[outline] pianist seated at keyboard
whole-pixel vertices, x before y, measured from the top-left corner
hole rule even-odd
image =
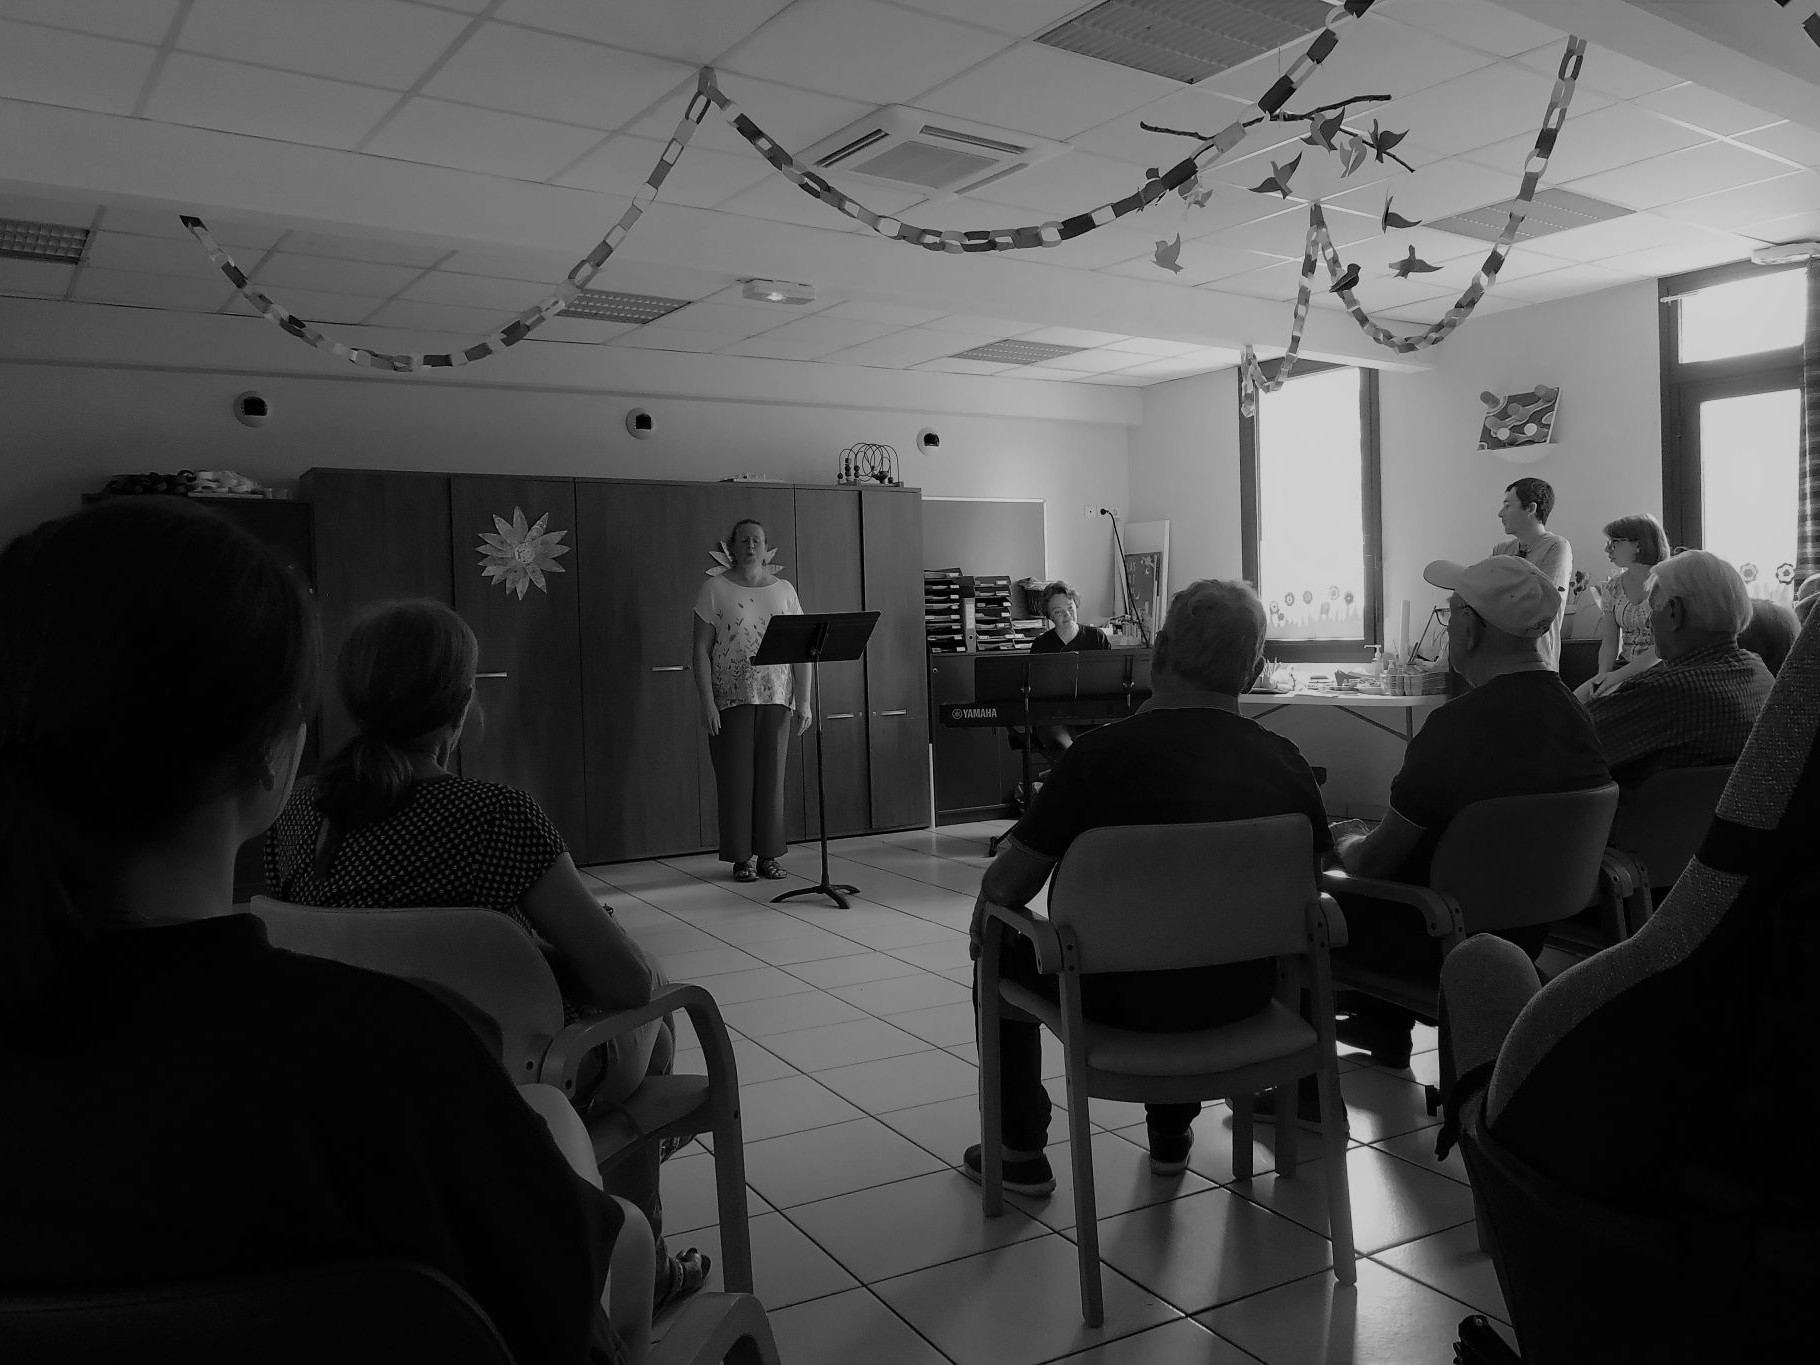
[[[1051,622],[1051,629],[1033,641],[1030,648],[1032,654],[1099,651],[1112,649],[1111,640],[1104,630],[1079,622],[1079,595],[1068,583],[1059,580],[1047,584],[1039,591],[1037,604],[1040,614]],[[1078,728],[1061,725],[1044,725],[1034,729],[1040,751],[1052,758],[1069,748],[1079,732]]]
[[[1037,894],[1074,839],[1093,827],[1242,820],[1286,814],[1304,814],[1311,825],[1316,865],[1332,847],[1323,802],[1314,774],[1294,743],[1240,714],[1237,700],[1260,672],[1267,616],[1255,592],[1245,583],[1202,579],[1175,595],[1154,645],[1151,698],[1135,715],[1082,736],[1058,761],[983,876],[981,901],[1021,909]],[[1267,960],[1157,972],[1093,974],[1083,982],[1085,1011],[1094,1020],[1126,1029],[1169,1032],[1210,1028],[1260,1010],[1275,988],[1275,963]],[[1054,1183],[1045,1148],[1052,1104],[1043,1086],[1038,1024],[1007,1019],[1000,1026],[1005,1188],[1028,1194],[1048,1194]],[[1199,1104],[1147,1105],[1152,1168],[1165,1173],[1184,1169]],[[1029,941],[1014,937],[1005,943],[1002,975],[1055,997],[1056,977],[1039,977]],[[981,1150],[975,1145],[963,1155],[963,1172],[978,1178]],[[973,926],[976,955],[981,932],[978,912]]]

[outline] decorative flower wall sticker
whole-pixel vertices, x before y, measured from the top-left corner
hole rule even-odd
[[[716,562],[716,566],[705,571],[706,576],[723,575],[733,567],[733,563],[729,548],[724,540],[716,543],[709,553]],[[771,547],[766,550],[763,561],[763,567],[774,574],[781,574],[786,567],[775,562],[777,547]]]
[[[567,571],[554,561],[573,548],[558,543],[567,531],[546,531],[550,513],[546,513],[529,525],[522,510],[515,506],[510,522],[495,514],[493,518],[498,534],[483,532],[476,550],[481,557],[483,577],[491,582],[502,584],[508,594],[515,593],[521,601],[532,583],[547,594],[546,573],[562,573]]]

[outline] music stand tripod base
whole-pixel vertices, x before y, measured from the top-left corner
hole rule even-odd
[[[778,615],[771,618],[757,653],[750,659],[754,666],[809,663],[811,667],[817,741],[816,765],[821,873],[818,884],[774,895],[770,903],[778,904],[800,896],[820,894],[828,897],[841,909],[851,908],[846,896],[857,893],[857,887],[830,882],[824,767],[825,742],[823,737],[819,663],[825,659],[832,662],[860,659],[880,614],[876,611],[837,613]]]

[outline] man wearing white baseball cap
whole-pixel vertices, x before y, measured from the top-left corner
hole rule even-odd
[[[1545,571],[1524,557],[1496,555],[1471,565],[1434,560],[1423,571],[1427,583],[1452,591],[1446,618],[1450,662],[1473,688],[1437,709],[1408,745],[1403,766],[1391,784],[1386,818],[1372,829],[1356,821],[1335,829],[1338,856],[1347,871],[1356,875],[1426,884],[1433,849],[1449,822],[1469,804],[1497,797],[1581,790],[1610,781],[1591,721],[1546,657],[1547,641],[1561,608],[1562,593]],[[1341,894],[1351,941],[1334,955],[1398,972],[1439,971],[1441,952],[1417,913],[1407,907]],[[1359,1000],[1339,1035],[1390,1065],[1408,1065],[1413,1015],[1380,1002]],[[1541,950],[1549,926],[1539,926],[1506,935],[1533,956]]]

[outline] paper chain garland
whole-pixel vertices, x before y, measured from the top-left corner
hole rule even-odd
[[[366,367],[403,373],[471,364],[519,342],[572,301],[612,255],[648,207],[710,107],[717,106],[730,124],[778,170],[804,191],[882,235],[933,250],[960,253],[1020,250],[1053,246],[1141,210],[1171,191],[1183,188],[1244,140],[1247,123],[1237,119],[1192,154],[1127,197],[1073,217],[1036,226],[986,231],[959,231],[924,228],[872,212],[802,165],[754,123],[718,87],[711,66],[699,71],[697,90],[666,147],[629,208],[596,246],[567,273],[564,285],[490,336],[458,352],[419,354],[388,353],[350,345],[328,335],[255,288],[198,217],[183,214],[182,222],[239,292],[261,314],[298,339],[333,356]],[[1322,32],[1252,107],[1269,116],[1282,108],[1312,71],[1327,59],[1339,42],[1334,26],[1343,19],[1364,16],[1377,0],[1346,0],[1328,16]]]
[[[1317,244],[1338,294],[1349,313],[1371,340],[1402,355],[1441,344],[1473,311],[1502,269],[1562,128],[1584,60],[1587,42],[1571,36],[1566,43],[1543,122],[1525,165],[1520,188],[1513,201],[1506,226],[1462,294],[1439,320],[1417,335],[1401,337],[1374,321],[1358,302],[1351,285],[1341,285],[1346,271],[1335,250],[1319,202],[1310,204],[1309,251]],[[1306,254],[1298,293],[1290,345],[1273,377],[1266,378],[1250,345],[1242,349],[1240,410],[1246,417],[1255,416],[1258,392],[1276,392],[1289,378],[1307,316],[1312,271]]]

